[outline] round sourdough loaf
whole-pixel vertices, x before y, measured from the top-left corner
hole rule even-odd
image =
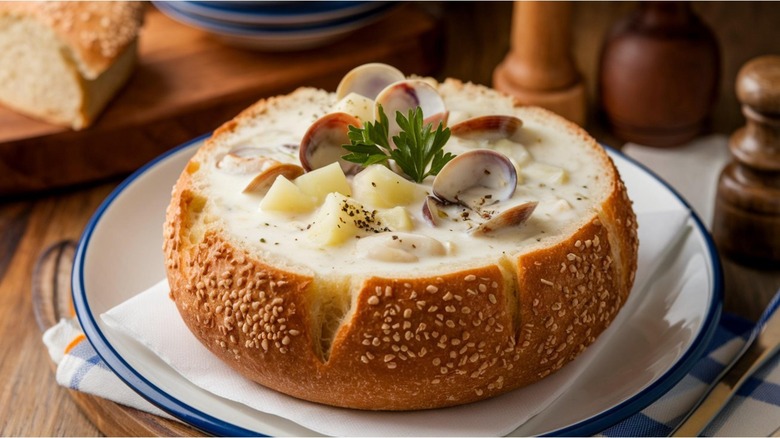
[[[225,157],[258,150],[280,162],[298,164],[298,146],[312,123],[339,104],[335,94],[309,88],[258,102],[215,131],[191,159],[173,189],[164,230],[164,250],[171,295],[191,332],[215,355],[252,381],[298,398],[336,406],[375,410],[403,410],[437,408],[482,400],[540,380],[572,361],[610,325],[631,291],[637,264],[637,224],[624,184],[607,153],[579,127],[543,109],[520,106],[509,97],[482,86],[450,80],[440,83],[424,78],[444,98],[451,127],[463,120],[486,114],[511,114],[524,122],[511,141],[496,145],[451,137],[446,148],[460,154],[474,146],[506,151],[518,174],[517,189],[510,202],[539,202],[536,209],[525,224],[481,235],[469,231],[481,218],[466,218],[467,207],[449,205],[450,221],[433,226],[420,213],[430,191],[430,177],[399,201],[380,197],[392,191],[365,194],[367,187],[386,182],[379,171],[374,179],[348,176],[347,196],[308,194],[313,205],[270,207],[269,193],[243,191],[255,174],[235,170]],[[334,240],[322,237],[328,203],[355,210],[365,220],[374,219],[373,226],[353,228],[348,238]],[[289,175],[291,193],[312,188]],[[400,247],[402,258],[387,257]],[[408,238],[409,246],[392,246]]]

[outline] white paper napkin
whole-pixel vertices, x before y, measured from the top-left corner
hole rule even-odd
[[[555,401],[586,368],[598,351],[633,311],[633,303],[640,301],[646,285],[675,241],[684,235],[689,214],[687,210],[644,213],[638,216],[640,235],[639,269],[633,293],[613,325],[584,353],[576,360],[551,376],[535,384],[486,401],[450,408],[425,411],[403,412],[369,412],[330,407],[299,400],[265,388],[244,378],[224,364],[203,347],[189,331],[181,319],[173,302],[169,299],[167,282],[163,281],[146,291],[112,309],[101,316],[108,326],[138,340],[193,384],[214,394],[246,405],[254,409],[288,419],[315,432],[331,435],[350,436],[417,436],[440,435],[451,436],[504,435],[514,430]]]

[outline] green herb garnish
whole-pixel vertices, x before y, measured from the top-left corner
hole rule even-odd
[[[450,128],[444,128],[441,122],[433,132],[431,123],[423,125],[424,116],[421,108],[410,109],[406,118],[400,111],[396,112],[396,120],[401,130],[398,135],[392,137],[395,148],[391,147],[388,141],[389,120],[379,105],[379,119],[373,123],[365,122],[362,128],[349,126],[349,137],[351,144],[342,147],[352,153],[342,156],[344,160],[366,166],[374,164],[383,164],[387,166],[390,159],[394,160],[400,169],[411,179],[420,183],[428,176],[436,175],[446,163],[455,157],[453,153],[444,152],[443,148],[450,136]]]

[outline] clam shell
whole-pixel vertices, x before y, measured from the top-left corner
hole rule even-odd
[[[516,188],[517,182],[517,173],[510,159],[498,152],[487,149],[474,149],[458,155],[443,167],[433,181],[432,190],[435,196],[441,200],[453,203],[457,203],[475,209],[511,198]]]
[[[404,74],[396,68],[386,64],[378,63],[368,63],[355,68],[346,74],[342,79],[337,88],[336,96],[339,101],[350,93],[356,93],[373,100],[385,88],[389,85],[395,82],[405,80]]]
[[[426,123],[434,123],[433,130],[437,127],[439,122],[446,124],[448,116],[444,101],[436,89],[425,81],[414,79],[393,83],[382,90],[376,98],[377,107],[374,119],[379,120],[379,104],[389,119],[389,137],[396,135],[400,130],[396,120],[396,112],[401,112],[404,116],[408,116],[409,110],[415,109],[419,106],[422,110]]]
[[[502,139],[510,139],[519,131],[523,124],[522,120],[514,116],[502,115],[488,115],[486,116],[475,117],[455,124],[450,127],[451,135],[470,140],[481,140],[494,141]]]
[[[494,216],[490,219],[472,230],[472,235],[478,236],[488,234],[494,231],[510,227],[515,227],[520,226],[528,220],[539,203],[534,201],[514,206]]]
[[[422,206],[422,214],[427,223],[435,227],[439,225],[446,216],[446,214],[441,209],[445,204],[434,196],[427,196]]]
[[[275,160],[269,160],[266,165],[258,175],[253,178],[243,191],[245,193],[250,193],[265,194],[270,188],[279,175],[285,176],[288,180],[292,180],[304,174],[304,169],[300,166],[288,163],[282,163]]]
[[[341,112],[337,112],[325,115],[313,123],[304,135],[299,150],[299,158],[302,166],[307,172],[322,167],[337,161],[346,175],[355,174],[361,169],[360,165],[345,161],[340,157],[349,153],[341,145],[350,144],[348,134],[350,125],[358,127],[363,126],[357,118],[349,114]]]

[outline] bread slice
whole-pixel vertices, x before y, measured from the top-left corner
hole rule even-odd
[[[32,117],[78,130],[89,126],[130,76],[136,61],[137,39],[142,23],[144,5],[140,2],[0,2],[0,104]]]
[[[288,95],[260,101],[217,130],[186,166],[173,190],[164,231],[164,250],[171,295],[188,327],[207,348],[247,378],[289,395],[331,405],[370,410],[402,410],[436,408],[485,399],[537,381],[560,369],[590,345],[616,316],[631,290],[637,265],[637,224],[626,190],[614,165],[603,149],[579,127],[541,108],[519,106],[513,99],[482,86],[451,80],[440,83],[426,79],[444,97],[450,125],[478,115],[501,114],[517,116],[524,122],[510,153],[518,166],[520,178],[513,200],[540,203],[525,225],[478,237],[464,229],[465,220],[434,228],[419,214],[425,195],[404,204],[410,223],[388,220],[376,229],[360,229],[340,243],[325,243],[314,233],[326,204],[304,213],[266,211],[261,205],[270,196],[241,192],[254,175],[234,175],[223,164],[228,152],[257,147],[278,161],[297,163],[297,148],[310,125],[337,104],[334,94],[305,87]],[[415,246],[417,261],[386,259],[372,251],[398,239],[442,243],[445,252],[426,253]],[[392,208],[376,207],[376,199],[359,197],[358,176],[351,178],[353,200],[380,217]],[[461,153],[474,145],[451,138],[446,148]],[[418,187],[430,193],[430,178]]]

